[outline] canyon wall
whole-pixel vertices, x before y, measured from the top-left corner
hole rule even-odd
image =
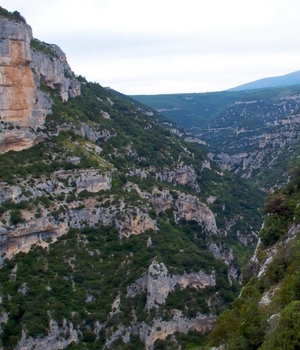
[[[57,89],[62,99],[66,101],[70,96],[73,97],[80,94],[80,84],[75,78],[67,62],[65,54],[55,45],[50,45],[40,42],[33,38],[31,27],[24,22],[21,22],[0,18],[0,30],[1,34],[0,47],[0,147],[0,153],[4,153],[10,150],[17,151],[28,148],[46,137],[42,131],[46,116],[51,113],[52,101],[49,95],[40,89],[42,82],[51,87]],[[33,48],[31,44],[33,39],[37,47],[48,49],[43,52]]]

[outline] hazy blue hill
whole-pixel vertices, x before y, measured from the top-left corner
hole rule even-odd
[[[230,91],[241,91],[245,90],[254,89],[266,88],[284,86],[295,85],[300,84],[300,71],[296,71],[285,75],[274,77],[270,77],[261,79],[248,83],[229,89],[227,90]]]

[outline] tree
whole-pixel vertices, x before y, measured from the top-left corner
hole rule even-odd
[[[265,341],[262,347],[263,350],[277,350],[281,349],[290,350],[300,349],[300,301],[297,300],[292,302],[285,307],[281,314],[279,318],[275,319],[273,323],[275,324],[267,336],[267,341]],[[273,318],[277,316],[275,315]]]

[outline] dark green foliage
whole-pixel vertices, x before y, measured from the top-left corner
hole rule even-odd
[[[23,219],[21,214],[19,210],[14,210],[10,212],[10,220],[13,225],[15,225],[19,223],[24,222],[24,219]]]
[[[129,299],[125,297],[129,285],[134,282],[146,272],[153,259],[160,257],[160,261],[165,263],[173,273],[204,270],[208,272],[215,268],[219,287],[229,292],[231,288],[226,278],[222,282],[222,272],[226,266],[220,261],[216,260],[202,248],[201,238],[193,238],[192,231],[197,229],[195,225],[182,222],[181,227],[187,225],[186,232],[191,232],[187,236],[182,234],[179,226],[164,227],[162,232],[146,232],[139,236],[133,236],[120,241],[118,232],[115,228],[103,227],[98,229],[86,228],[81,231],[71,230],[66,236],[62,236],[57,242],[49,246],[49,250],[34,248],[28,254],[20,253],[12,260],[7,262],[1,270],[0,278],[2,295],[10,295],[10,299],[4,298],[2,306],[5,310],[12,310],[9,314],[9,322],[1,336],[4,344],[15,344],[16,340],[20,338],[22,326],[26,327],[29,336],[35,337],[46,333],[49,320],[49,312],[54,320],[61,326],[64,318],[71,321],[84,332],[81,341],[86,344],[95,342],[95,337],[81,320],[92,326],[96,321],[107,322],[107,327],[122,322],[129,324],[132,320],[130,309],[134,306],[138,320],[143,321],[147,316],[145,308],[147,295],[143,293]],[[195,317],[198,312],[205,313],[209,311],[206,301],[211,291],[187,288],[183,290],[177,289],[167,299],[166,310],[170,308],[181,309],[186,317]],[[118,318],[108,317],[112,302],[120,292],[121,298],[121,310],[124,314],[118,314]],[[171,258],[178,249],[186,249],[187,254],[181,256],[183,266]],[[15,281],[11,281],[9,277],[12,270],[17,266]],[[151,248],[145,249],[149,235],[153,243]],[[26,285],[26,291],[24,295],[17,291]],[[225,296],[220,291],[220,298],[224,298],[224,305],[228,303]],[[90,301],[86,301],[89,294],[91,296]],[[83,243],[86,239],[89,243]]]
[[[286,183],[289,162],[296,163],[300,153],[298,123],[280,123],[285,119],[292,119],[294,114],[298,113],[300,85],[242,91],[227,91],[208,93],[159,95],[143,96],[133,96],[136,100],[154,108],[162,110],[162,114],[195,135],[207,142],[206,150],[214,154],[213,159],[219,161],[222,157],[222,153],[239,156],[243,154],[247,154],[245,162],[240,162],[235,158],[235,164],[230,162],[232,172],[249,177],[262,188],[268,189],[281,186]],[[267,134],[271,141],[263,145],[261,143]]]
[[[299,171],[300,165],[294,166],[291,173],[292,176],[290,182],[283,188],[274,192],[274,193],[268,196],[265,203],[264,210],[268,215],[266,216],[263,229],[259,233],[261,239],[264,246],[270,246],[277,242],[280,238],[284,237],[290,224],[294,221],[298,222],[300,220],[298,204],[300,200],[300,189],[297,184],[299,180]]]
[[[21,201],[17,203],[13,202],[13,201],[9,199],[1,203],[0,210],[0,215],[9,210],[14,211],[18,211],[21,209],[31,209],[32,207],[31,203],[27,201]]]
[[[299,313],[300,287],[299,283],[300,249],[299,235],[293,240],[286,240],[288,230],[291,226],[299,223],[298,206],[300,201],[299,174],[299,165],[293,168],[290,182],[283,188],[268,197],[264,209],[268,214],[263,228],[260,233],[262,244],[259,249],[263,250],[259,254],[264,254],[263,249],[278,242],[277,248],[271,261],[260,278],[252,278],[243,289],[240,297],[233,302],[232,309],[226,311],[219,316],[217,328],[209,335],[211,346],[226,345],[225,349],[260,349],[264,350],[277,349],[298,349],[300,345],[299,330]],[[269,293],[270,300],[265,306],[260,304],[264,293]]]
[[[17,11],[11,12],[7,10],[0,6],[0,17],[5,18],[12,20],[16,20],[17,21],[26,23],[26,21],[24,17]]]
[[[204,343],[206,339],[206,335],[195,331],[190,331],[186,334],[175,333],[175,336],[181,345],[182,343],[182,349],[191,350],[193,350],[199,347],[199,350],[201,345],[204,345]]]
[[[130,327],[144,321],[149,326],[157,316],[166,322],[173,318],[173,310],[181,310],[184,317],[193,318],[200,313],[219,313],[231,304],[234,297],[239,294],[240,286],[234,281],[228,281],[229,267],[220,259],[216,259],[206,246],[212,242],[232,248],[237,259],[232,263],[239,267],[245,256],[254,246],[244,247],[238,240],[238,233],[251,233],[261,226],[261,214],[259,210],[263,195],[245,180],[241,180],[211,163],[211,170],[202,168],[203,162],[208,160],[203,149],[197,145],[184,142],[157,123],[157,114],[152,118],[137,109],[132,100],[123,98],[98,84],[88,83],[81,77],[82,95],[62,103],[56,92],[42,84],[40,88],[50,94],[53,101],[53,114],[47,116],[45,133],[49,136],[44,141],[26,150],[0,155],[0,181],[15,185],[22,184],[27,201],[16,203],[5,201],[0,208],[0,215],[10,211],[12,223],[20,223],[22,210],[36,208],[35,219],[47,214],[53,220],[64,220],[70,208],[78,210],[88,207],[92,201],[96,203],[94,212],[100,208],[100,216],[110,209],[120,227],[126,215],[134,217],[137,212],[146,213],[157,222],[158,231],[148,230],[138,235],[121,236],[118,228],[102,226],[101,220],[92,228],[81,222],[82,230],[72,229],[47,248],[33,247],[28,254],[20,253],[11,260],[5,262],[0,272],[0,293],[3,298],[1,306],[4,312],[9,312],[9,322],[0,337],[7,348],[15,346],[23,329],[27,329],[27,336],[37,337],[47,334],[50,319],[54,319],[61,327],[65,318],[79,331],[79,344],[70,344],[69,349],[102,349],[106,341],[119,326]],[[165,303],[157,309],[146,310],[147,296],[145,289],[131,297],[127,296],[128,288],[140,278],[146,275],[153,260],[166,265],[169,276],[202,271],[216,276],[216,285],[202,289],[188,288],[177,288],[169,293]],[[205,230],[204,226],[194,221],[178,220],[174,209],[184,194],[194,196],[207,205],[216,215],[220,235],[213,235]],[[104,174],[112,173],[112,185],[110,189],[92,193],[86,190],[80,192],[76,190],[76,179],[72,179],[72,170],[95,169]],[[59,178],[60,185],[33,198],[31,191],[25,189],[24,181],[33,189],[44,178],[50,181],[58,170],[68,170],[67,178]],[[195,170],[195,179],[189,183],[180,184],[174,180],[162,180],[159,174],[180,172],[181,164]],[[155,188],[170,195],[170,209],[156,212],[155,206],[149,199]],[[129,344],[125,344],[120,337],[111,346],[115,349],[143,349],[144,346],[134,330]],[[177,335],[178,342],[187,348],[201,344],[202,340],[191,332],[190,337]],[[82,125],[94,131],[94,140],[88,140],[82,136]],[[112,313],[112,303],[120,297],[120,312]],[[166,342],[157,342],[155,346],[170,348],[173,343],[168,338]],[[97,321],[102,327],[98,337],[94,332]],[[55,192],[58,187],[69,188],[69,192]],[[280,275],[281,271],[270,273],[270,280]],[[208,196],[215,196],[216,200],[212,204],[207,201]],[[76,157],[79,162],[69,162],[70,157]],[[233,225],[223,234],[229,222]],[[68,130],[57,131],[61,125]],[[146,246],[150,237],[152,245]],[[200,191],[195,190],[198,184]]]
[[[276,315],[275,318],[273,328],[268,335],[268,338],[263,347],[264,350],[271,349],[281,349],[292,350],[300,348],[300,301],[298,300],[292,302],[285,307],[281,314],[279,318],[276,319]]]
[[[32,38],[30,44],[31,48],[36,51],[43,53],[50,56],[50,57],[54,57],[58,58],[56,54],[53,50],[50,45],[44,42],[39,41],[38,39]]]

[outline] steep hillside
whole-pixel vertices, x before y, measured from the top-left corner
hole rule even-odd
[[[259,232],[260,241],[249,266],[249,278],[253,276],[243,289],[240,295],[233,303],[232,310],[225,311],[218,319],[218,325],[210,336],[211,346],[218,346],[222,349],[298,349],[300,341],[299,322],[300,303],[299,284],[299,268],[300,264],[299,255],[300,243],[299,239],[300,225],[299,207],[300,197],[300,169],[299,164],[292,172],[292,177],[287,186],[278,190],[268,197],[265,206],[265,211],[268,215],[265,220],[263,229]]]
[[[160,110],[163,115],[177,122],[194,136],[206,143],[210,158],[216,161],[222,168],[230,171],[255,181],[261,188],[268,189],[281,185],[287,181],[289,163],[294,163],[300,153],[299,146],[299,127],[300,85],[290,87],[234,92],[224,92],[205,94],[170,95],[164,102],[161,96],[153,96],[133,97]],[[173,110],[181,104],[176,114]]]
[[[65,55],[57,46],[44,43],[32,38],[31,29],[19,14],[12,14],[1,8],[0,23],[3,35],[0,48],[5,54],[0,56],[2,102],[1,117],[2,135],[0,139],[0,209],[1,261],[0,278],[1,344],[4,349],[63,349],[151,349],[168,346],[176,349],[200,345],[206,333],[214,327],[217,315],[228,306],[240,290],[242,265],[254,248],[261,223],[262,194],[246,181],[222,170],[210,160],[197,143],[186,142],[161,125],[167,123],[157,112],[138,106],[128,98],[74,75],[67,63]],[[25,86],[17,73],[21,69],[26,73]],[[15,108],[18,95],[23,104]],[[167,128],[173,129],[171,121]]]

